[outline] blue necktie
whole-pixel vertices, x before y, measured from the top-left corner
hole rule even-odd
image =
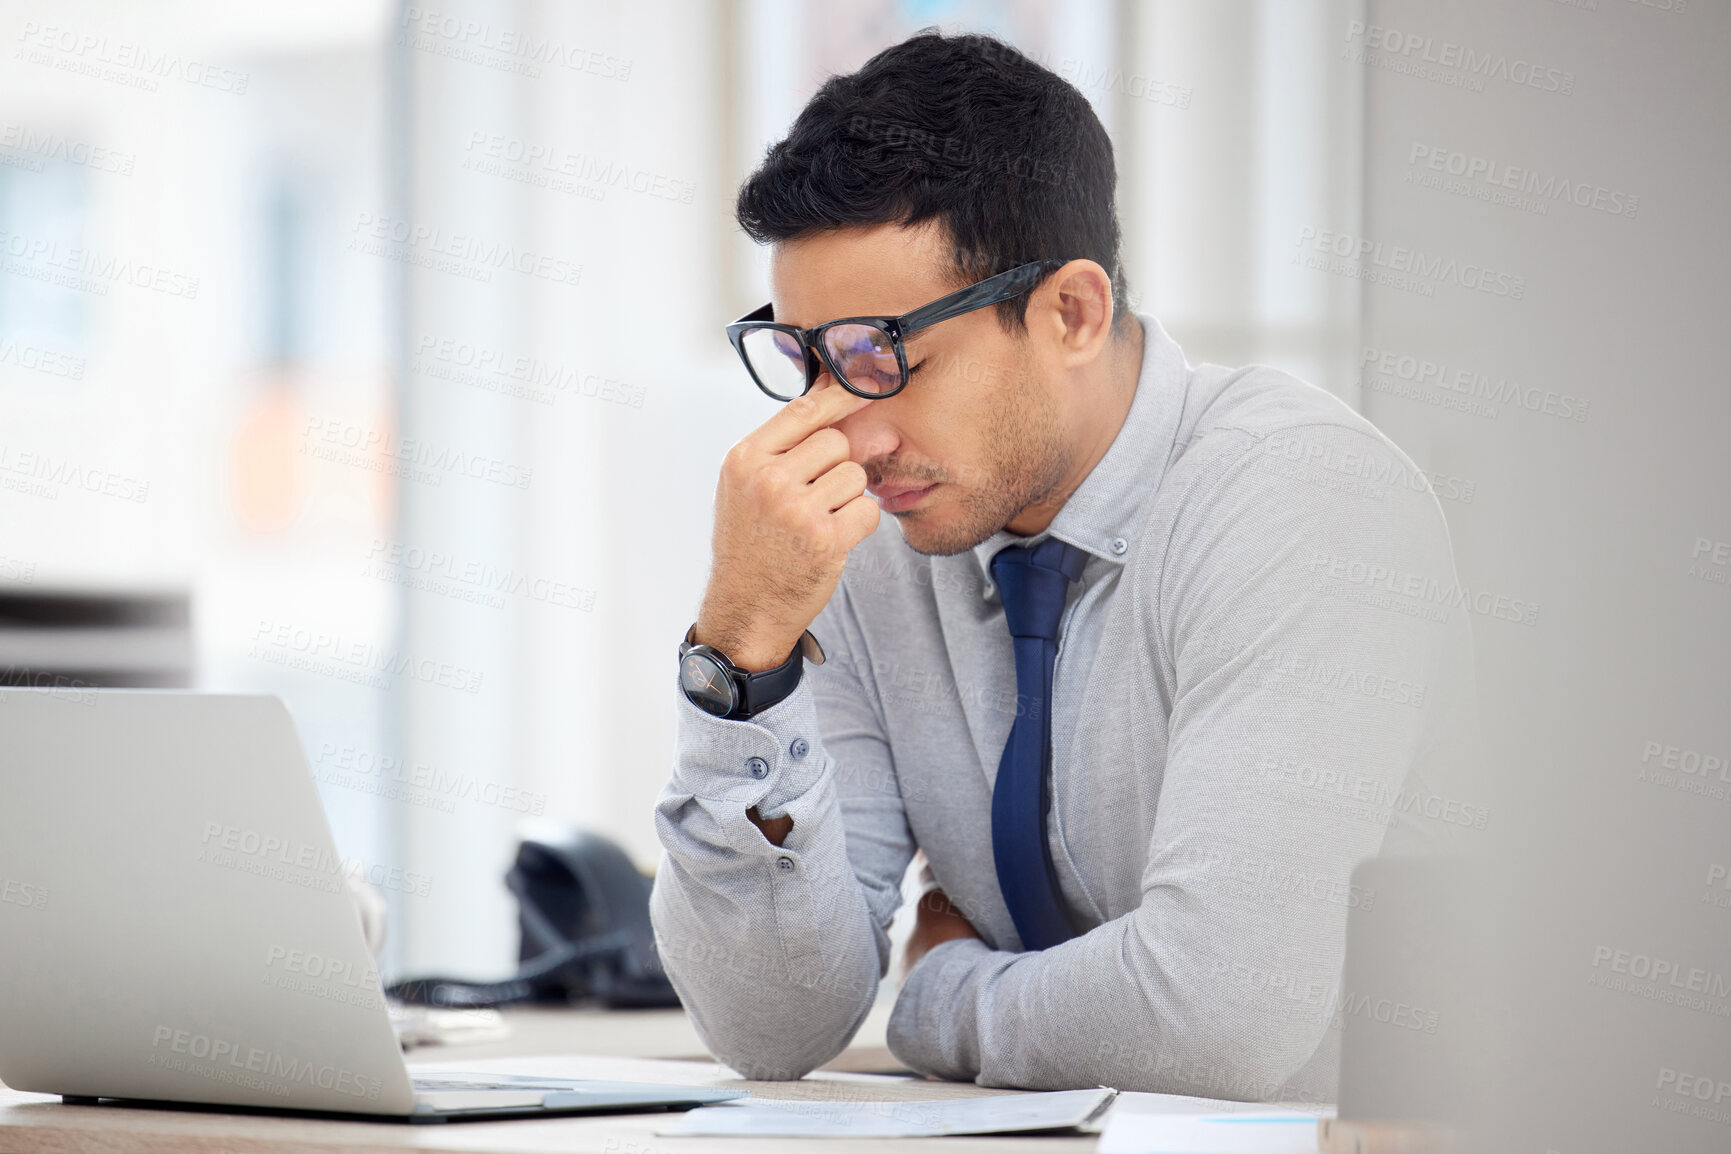
[[[1046,817],[1050,808],[1050,761],[1052,684],[1059,628],[1070,582],[1080,577],[1087,558],[1086,552],[1050,536],[1036,546],[1007,546],[992,557],[991,566],[1014,645],[1018,711],[996,775],[992,800],[993,853],[1000,888],[1025,949],[1040,950],[1073,937],[1078,932],[1062,900],[1047,838]]]

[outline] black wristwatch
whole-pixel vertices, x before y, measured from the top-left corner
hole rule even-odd
[[[747,719],[790,696],[799,684],[806,658],[819,665],[825,660],[821,647],[809,630],[804,632],[785,662],[775,667],[755,673],[742,671],[715,647],[693,643],[694,622],[679,647],[681,689],[691,701],[706,712],[725,719]]]

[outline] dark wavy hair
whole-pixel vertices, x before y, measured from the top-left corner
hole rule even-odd
[[[957,287],[1035,260],[1089,258],[1103,266],[1111,280],[1115,320],[1128,316],[1115,198],[1116,175],[1111,141],[1089,103],[1073,85],[1000,40],[977,34],[946,36],[930,27],[872,57],[857,73],[829,78],[739,191],[735,212],[739,225],[759,244],[790,240],[824,230],[895,223],[910,227],[934,218],[947,230]],[[1010,333],[1025,330],[1026,295],[996,305],[1001,325]]]

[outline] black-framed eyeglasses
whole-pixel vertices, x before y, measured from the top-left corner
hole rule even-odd
[[[1028,263],[980,281],[902,315],[839,318],[807,329],[774,322],[770,303],[727,326],[728,337],[760,390],[783,403],[807,393],[825,367],[848,392],[875,400],[892,396],[905,387],[909,376],[903,338],[919,330],[1025,293],[1068,261],[1049,259]]]

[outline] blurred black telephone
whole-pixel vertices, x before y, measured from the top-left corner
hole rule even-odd
[[[407,980],[389,987],[386,994],[411,1004],[445,1007],[483,1007],[533,1001],[556,1002],[590,999],[610,1007],[666,1007],[680,1005],[657,957],[647,906],[651,885],[617,844],[600,835],[573,830],[561,830],[524,838],[505,881],[519,901],[520,972],[504,981],[483,983],[436,977]]]

